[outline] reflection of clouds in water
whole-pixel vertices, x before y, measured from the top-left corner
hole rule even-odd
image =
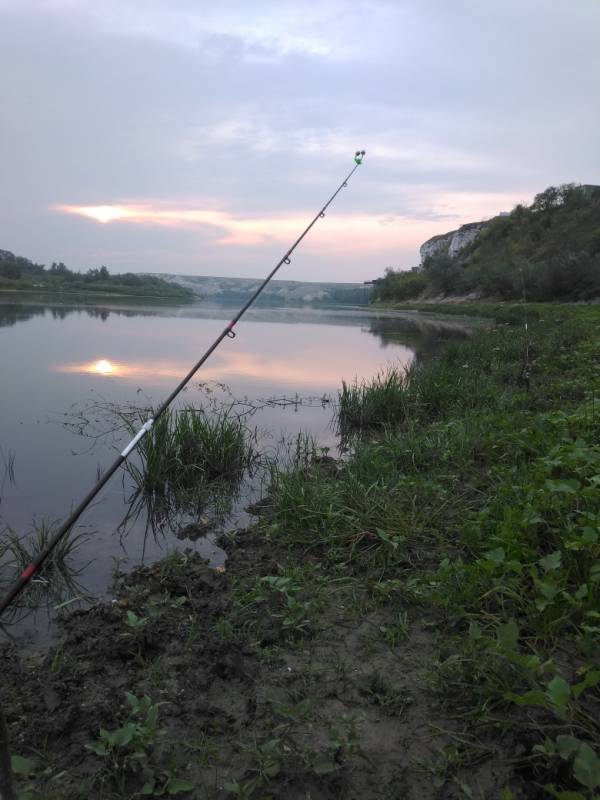
[[[300,356],[297,351],[292,359],[260,352],[224,350],[217,354],[212,364],[203,365],[199,376],[203,380],[228,382],[236,378],[249,378],[278,385],[287,384],[299,386],[303,388],[337,389],[341,380],[340,376],[351,379],[365,369],[368,373],[371,369],[371,363],[360,365],[361,355],[353,348],[335,348],[333,352],[310,347]],[[82,363],[56,365],[53,370],[61,373],[94,375],[129,380],[150,379],[157,381],[183,377],[192,365],[181,362],[152,360],[132,362],[114,361],[104,358]],[[407,365],[412,359],[412,351],[401,346],[397,346],[396,361]]]
[[[280,385],[285,383],[298,386],[302,388],[337,389],[341,380],[340,375],[355,375],[360,368],[358,354],[355,349],[338,347],[328,351],[325,344],[322,350],[316,350],[310,346],[302,353],[295,352],[292,358],[255,352],[238,352],[226,351],[221,354],[221,362],[203,371],[203,376],[210,380],[223,380],[228,381],[236,377],[252,378]],[[410,359],[411,353],[406,349],[405,354],[398,352],[399,360]]]
[[[414,313],[412,314],[367,315],[368,325],[355,325],[362,318],[350,317],[354,325],[340,324],[343,318],[332,320],[327,315],[328,325],[309,324],[263,328],[251,326],[246,330],[249,338],[244,349],[238,339],[233,346],[222,346],[198,372],[197,379],[237,384],[241,381],[249,384],[246,390],[262,392],[269,383],[277,391],[336,392],[342,380],[351,381],[356,377],[369,377],[382,365],[372,351],[373,336],[382,347],[392,346],[394,366],[408,366],[415,357],[421,358],[437,351],[441,342],[449,338],[468,336],[474,325],[458,320],[437,319]],[[124,359],[112,360],[105,352],[84,363],[68,362],[52,366],[54,372],[96,376],[102,381],[108,378],[143,383],[147,390],[154,385],[163,391],[186,374],[200,354],[180,341],[181,331],[177,329],[177,338],[164,340],[164,333],[160,332],[162,355],[152,345],[155,355],[133,360]],[[301,315],[305,322],[312,322],[311,315]],[[170,358],[170,349],[176,355]],[[188,352],[183,354],[182,345]]]

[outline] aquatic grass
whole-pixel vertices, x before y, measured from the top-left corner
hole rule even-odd
[[[177,418],[173,431],[178,460],[184,470],[189,464],[200,468],[204,478],[210,480],[233,475],[240,472],[248,463],[251,453],[251,447],[249,441],[249,431],[239,419],[230,417],[226,411],[210,416],[189,407],[176,412]]]
[[[409,405],[407,386],[409,380],[407,372],[395,367],[389,367],[386,371],[380,372],[369,381],[355,381],[349,384],[344,381],[338,396],[338,416],[340,431],[342,436],[356,430],[361,431],[404,423],[408,419]]]
[[[255,447],[257,432],[246,425],[243,418],[233,413],[233,404],[218,409],[213,403],[208,410],[187,406],[165,411],[138,445],[138,458],[127,461],[126,470],[133,482],[134,491],[128,499],[128,509],[118,527],[119,536],[124,537],[139,520],[144,525],[144,543],[149,532],[155,537],[169,531],[181,531],[191,522],[202,521],[202,525],[218,527],[227,518],[240,491],[240,486],[244,477],[252,474],[260,460]],[[123,417],[132,432],[139,428],[141,420],[152,413],[139,410],[134,420],[129,413]]]
[[[250,432],[239,419],[230,417],[226,411],[209,415],[202,410],[189,406],[184,408],[164,412],[154,424],[151,430],[141,441],[138,448],[142,463],[140,467],[130,463],[127,467],[138,489],[146,493],[164,494],[188,492],[217,479],[227,479],[241,474],[251,461],[253,454]]]
[[[327,458],[328,448],[320,447],[316,438],[311,434],[302,431],[293,437],[282,437],[274,450],[264,459],[269,475],[278,474],[283,471],[308,469],[318,461]]]
[[[139,444],[137,449],[142,461],[142,469],[138,468],[135,464],[128,462],[128,469],[139,489],[151,493],[164,491],[166,483],[177,466],[175,446],[170,412],[166,412],[155,421],[150,432],[146,434]],[[132,434],[136,427],[133,423],[131,427]]]
[[[88,595],[76,579],[89,566],[89,562],[79,566],[74,566],[73,559],[76,552],[87,541],[91,534],[88,530],[72,531],[62,538],[31,582],[29,591],[23,594],[24,602],[28,608],[36,608],[45,605],[67,602],[75,597],[84,598]],[[3,530],[0,539],[0,585],[7,587],[12,584],[26,567],[33,562],[46,547],[61,523],[45,519],[33,520],[31,532],[21,536],[8,527]]]
[[[369,380],[344,382],[338,394],[337,413],[338,428],[342,438],[358,434],[404,429],[415,424],[420,425],[455,416],[469,409],[482,409],[502,410],[510,405],[514,394],[523,393],[522,377],[526,360],[526,341],[511,328],[480,332],[475,338],[448,343],[442,352],[424,362],[415,361],[407,368],[402,369],[392,365]]]

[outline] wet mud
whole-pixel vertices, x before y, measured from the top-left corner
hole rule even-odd
[[[390,609],[365,605],[358,583],[324,573],[317,559],[291,564],[288,551],[243,530],[221,544],[228,551],[227,571],[214,571],[195,554],[180,555],[117,577],[112,601],[63,616],[61,641],[44,654],[25,654],[6,644],[1,653],[3,677],[1,695],[13,752],[32,761],[31,774],[19,777],[18,786],[32,789],[31,798],[108,798],[168,795],[196,798],[285,798],[291,800],[350,800],[494,797],[507,778],[502,741],[492,742],[457,766],[451,760],[464,729],[449,717],[428,682],[428,671],[436,657],[435,621],[415,614],[406,636],[396,636]],[[122,729],[136,723],[139,752],[134,752],[136,739],[99,754],[92,749],[100,740],[100,732]],[[147,696],[157,709],[158,721],[153,730],[145,716],[134,713],[127,692],[139,699]],[[313,577],[306,583],[276,583],[287,567]]]

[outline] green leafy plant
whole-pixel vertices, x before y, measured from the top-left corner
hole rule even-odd
[[[553,741],[548,739],[541,745],[536,745],[533,751],[551,757],[556,757],[572,763],[573,774],[578,783],[590,792],[600,788],[600,758],[589,743],[569,735],[560,735]],[[552,785],[546,785],[546,790],[560,800],[583,800],[588,795],[578,792],[571,792],[559,791]]]
[[[383,635],[386,642],[392,647],[396,647],[399,642],[408,638],[410,628],[408,614],[405,610],[397,613],[394,622],[380,625],[380,631]]]
[[[140,791],[142,795],[153,796],[172,795],[191,790],[193,785],[177,776],[171,768],[153,764],[152,758],[154,746],[164,735],[165,731],[158,726],[159,708],[147,695],[138,697],[128,692],[126,698],[129,709],[129,717],[122,726],[113,730],[101,729],[97,741],[86,745],[86,749],[105,761],[105,772],[123,792],[129,777],[141,779],[142,775],[146,776]],[[151,777],[147,777],[150,771]]]
[[[128,610],[126,614],[126,625],[133,630],[141,630],[146,626],[148,622],[148,618],[144,617],[140,617],[132,611]]]
[[[17,800],[38,800],[39,796],[37,789],[35,761],[18,755],[11,756],[11,766],[12,772],[19,782],[17,790]]]
[[[224,784],[225,790],[235,796],[244,800],[251,797],[255,791],[268,785],[281,771],[282,761],[286,754],[285,750],[286,746],[281,738],[273,738],[251,749],[252,765],[248,771],[251,776],[240,781],[233,780]]]
[[[140,793],[143,796],[147,796],[158,797],[167,795],[172,796],[184,792],[192,791],[194,788],[194,784],[187,780],[176,777],[172,774],[170,770],[160,770],[158,775],[145,783]]]
[[[111,759],[116,762],[123,757],[127,759],[136,758],[145,758],[149,749],[163,732],[158,727],[159,707],[146,695],[140,698],[128,692],[126,696],[127,702],[130,707],[131,718],[121,727],[111,731],[104,729],[100,729],[98,741],[92,744],[87,744],[86,748],[97,755]]]

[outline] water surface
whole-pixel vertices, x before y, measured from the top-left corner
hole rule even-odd
[[[129,305],[74,305],[0,298],[0,526],[25,535],[35,520],[60,520],[94,483],[99,469],[106,468],[131,437],[121,428],[109,435],[111,404],[158,405],[221,331],[231,311],[199,305],[180,307]],[[447,337],[467,335],[468,327],[457,321],[427,320],[419,316],[354,309],[305,309],[252,309],[238,325],[236,339],[226,339],[194,379],[185,395],[184,402],[207,406],[236,401],[263,451],[279,452],[282,442],[293,442],[300,432],[308,432],[335,455],[337,439],[332,420],[332,404],[342,380],[369,378],[389,364],[408,365],[414,357],[427,358]],[[169,529],[149,538],[145,514],[121,527],[132,493],[132,482],[123,474],[114,478],[82,517],[80,527],[93,534],[73,559],[80,566],[92,561],[79,578],[84,589],[97,597],[107,589],[116,563],[127,568],[185,546],[199,551],[216,565],[224,558],[213,536],[181,540]],[[247,523],[246,505],[260,495],[261,483],[255,476],[232,502],[206,511],[215,529]]]

